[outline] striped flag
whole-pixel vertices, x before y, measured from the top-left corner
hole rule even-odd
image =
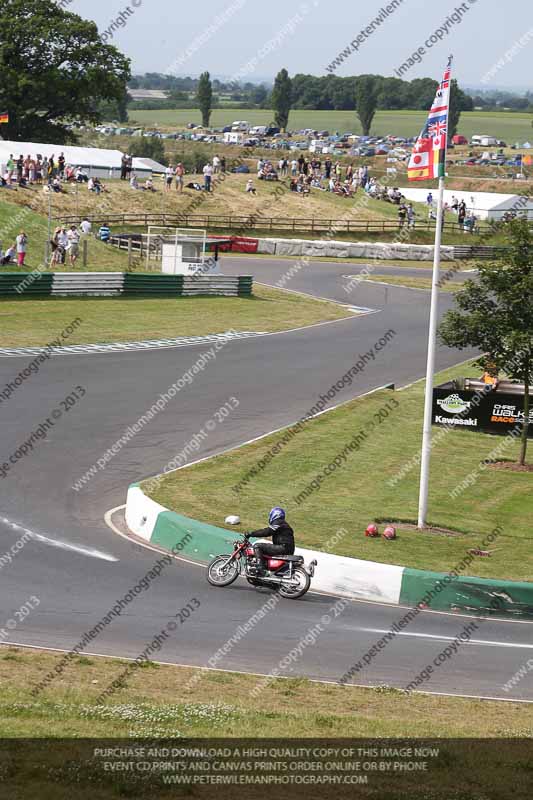
[[[408,166],[408,180],[413,181],[421,181],[444,177],[446,157],[451,69],[452,58],[450,57],[443,79],[438,88],[424,128],[421,133],[413,149]]]
[[[8,112],[0,112],[0,124],[7,124],[9,121],[9,116]]]

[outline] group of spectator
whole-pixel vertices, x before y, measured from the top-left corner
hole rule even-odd
[[[63,152],[56,158],[54,153],[49,157],[39,155],[33,156],[29,154],[25,157],[21,154],[16,160],[11,153],[0,178],[1,185],[8,188],[24,188],[34,185],[44,185],[47,190],[62,192],[62,182],[86,182],[90,179],[80,166],[76,167],[67,163]]]
[[[79,225],[73,224],[68,226],[64,224],[56,227],[49,243],[51,255],[50,262],[50,267],[60,264],[65,264],[68,257],[71,267],[75,264],[79,256],[80,250],[80,243],[82,238],[91,236],[92,224],[85,216]],[[4,252],[0,242],[0,266],[7,266],[15,263],[20,267],[24,267],[28,244],[28,237],[25,231],[21,230],[13,243]],[[95,237],[104,243],[109,243],[111,233],[108,223],[103,221]]]
[[[444,204],[441,223],[444,224],[446,214],[450,212],[457,216],[457,221],[463,232],[473,234],[476,232],[478,219],[475,214],[473,209],[467,211],[467,205],[464,199],[460,201],[453,194],[450,203],[445,202]],[[426,204],[428,208],[428,218],[431,220],[436,220],[437,216],[435,209],[434,210],[435,203],[432,192],[429,192],[426,200]]]

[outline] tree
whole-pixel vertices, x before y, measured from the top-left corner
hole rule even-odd
[[[3,0],[0,4],[0,29],[3,33],[0,40],[0,110],[9,112],[9,123],[1,128],[5,139],[51,142],[59,144],[76,139],[67,126],[69,122],[96,123],[102,121],[99,109],[101,101],[119,102],[123,99],[130,74],[129,60],[114,47],[101,41],[96,24],[67,11],[51,0]]]
[[[197,99],[202,118],[202,124],[204,127],[208,127],[212,108],[212,86],[209,72],[206,71],[200,75],[197,90]]]
[[[374,76],[366,75],[357,78],[356,85],[356,95],[355,97],[357,114],[363,130],[363,135],[368,136],[370,133],[372,123],[377,106],[378,90],[378,86]]]
[[[132,139],[128,147],[128,151],[130,155],[140,157],[150,158],[162,164],[166,163],[166,159],[164,147],[162,140],[156,137],[142,137]]]
[[[526,456],[530,405],[529,391],[533,383],[533,267],[533,237],[526,219],[515,219],[505,225],[511,250],[502,262],[478,264],[478,281],[467,280],[462,289],[456,293],[455,300],[459,309],[446,312],[439,330],[441,340],[448,346],[459,348],[474,347],[486,353],[477,362],[486,369],[492,364],[512,378],[524,383],[524,419],[522,425],[519,464],[524,465]]]
[[[456,80],[452,78],[450,89],[449,115],[448,118],[448,136],[449,142],[457,132],[460,117],[462,111],[469,111],[473,110],[473,102],[471,97],[467,95],[459,88]]]
[[[276,124],[282,131],[287,128],[292,101],[292,83],[289,77],[287,70],[283,68],[278,73],[275,79],[274,86],[271,95],[271,102]]]

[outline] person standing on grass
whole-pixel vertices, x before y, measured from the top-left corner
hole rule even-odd
[[[19,234],[16,238],[17,262],[18,266],[24,266],[24,263],[27,249],[27,245],[28,239],[24,230],[21,230]]]
[[[226,170],[226,160],[224,155],[221,159],[220,163],[221,171],[222,174],[225,174]]]
[[[203,169],[204,181],[204,190],[211,193],[211,185],[212,173],[213,169],[210,164],[206,164]]]
[[[165,171],[165,190],[170,191],[172,186],[172,182],[174,174],[174,170],[170,162]]]
[[[7,181],[8,185],[12,185],[12,178],[15,167],[15,163],[13,159],[13,155],[11,153],[7,162]]]
[[[90,235],[92,229],[92,225],[90,221],[88,220],[86,216],[82,219],[82,220],[80,224],[81,232],[82,230],[83,235],[87,236]]]
[[[56,238],[58,245],[58,261],[62,264],[64,264],[66,259],[66,251],[68,247],[69,241],[67,233],[65,226],[62,226],[59,231]]]
[[[220,159],[218,155],[215,155],[212,160],[213,172],[214,174],[218,174],[220,171]]]
[[[74,224],[72,224],[67,234],[68,243],[67,248],[69,253],[69,257],[71,265],[74,265],[79,255],[79,251],[80,233]]]
[[[408,228],[410,229],[414,229],[415,225],[415,221],[416,213],[414,210],[412,203],[409,203],[407,207],[407,214]]]
[[[184,176],[185,170],[183,165],[180,161],[176,167],[175,173],[176,183],[176,190],[182,193],[183,191]]]

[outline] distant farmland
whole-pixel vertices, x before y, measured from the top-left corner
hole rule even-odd
[[[532,114],[504,112],[497,113],[469,112],[462,114],[458,132],[468,137],[477,134],[488,134],[504,140],[509,144],[533,139]],[[297,110],[291,112],[289,120],[289,129],[296,130],[307,128],[343,133],[348,132],[360,134],[361,130],[355,111],[332,111]],[[376,135],[394,134],[400,136],[413,136],[418,134],[424,124],[427,114],[421,111],[381,111],[376,114],[371,132]],[[148,127],[183,128],[189,122],[200,124],[201,118],[198,110],[174,110],[130,111],[131,122]],[[237,120],[246,120],[253,125],[264,125],[273,121],[273,113],[268,110],[249,110],[223,108],[212,111],[211,125],[218,128]]]

